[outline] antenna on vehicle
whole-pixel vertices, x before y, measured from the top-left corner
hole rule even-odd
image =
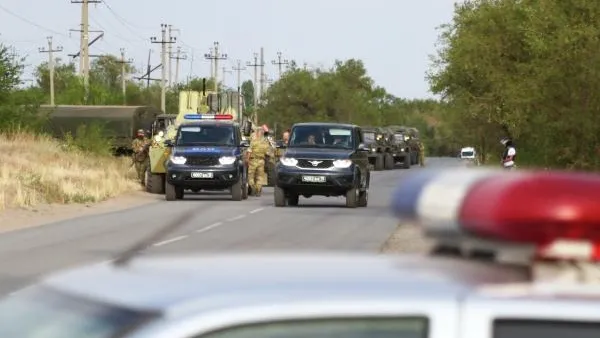
[[[121,267],[126,265],[134,258],[140,254],[149,247],[164,237],[192,219],[196,211],[192,209],[176,218],[171,222],[146,238],[139,241],[130,247],[118,254],[113,261],[113,265]]]

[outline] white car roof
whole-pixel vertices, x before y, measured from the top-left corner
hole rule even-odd
[[[475,151],[475,148],[473,147],[463,147],[461,150],[461,152],[466,152],[464,151],[468,152],[471,151]]]

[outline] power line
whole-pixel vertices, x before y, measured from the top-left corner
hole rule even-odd
[[[187,60],[187,55],[183,54],[182,54],[180,45],[177,47],[176,56],[172,56],[169,58],[176,60],[175,71],[175,75],[174,82],[172,83],[176,84],[178,83],[179,71],[179,64],[180,60]]]
[[[221,60],[227,60],[228,57],[227,54],[220,54],[219,49],[219,42],[214,42],[214,48],[213,50],[212,48],[210,53],[204,55],[205,59],[210,60],[211,60],[211,64],[213,71],[214,86],[214,90],[217,94],[218,92],[218,72],[219,70],[218,65],[218,61]]]
[[[241,95],[241,71],[247,69],[246,67],[242,67],[241,64],[241,60],[237,59],[237,66],[232,67],[233,70],[237,72],[237,83],[238,103],[238,112],[242,112],[242,100],[240,99]]]
[[[42,26],[27,19],[15,13],[1,5],[0,4],[0,9],[9,14],[29,24],[38,28],[54,34],[68,38],[70,38],[68,35],[55,31],[46,27]]]
[[[125,73],[126,68],[126,64],[130,64],[134,61],[130,57],[126,62],[125,57],[125,50],[126,49],[122,48],[120,49],[121,55],[121,59],[116,62],[121,64],[121,71],[122,89],[123,101],[123,105],[126,105],[126,71]]]
[[[246,66],[253,67],[254,69],[254,76],[253,87],[254,91],[253,100],[253,122],[256,126],[257,122],[258,124],[257,117],[258,95],[257,90],[258,90],[257,86],[258,78],[258,70],[260,66],[262,65],[258,63],[258,53],[254,53],[254,62],[248,62],[247,61]]]
[[[56,47],[56,49],[53,49],[53,43],[51,35],[48,39],[48,49],[39,48],[39,53],[48,53],[49,57],[48,64],[49,73],[50,89],[50,105],[55,106],[54,80],[54,60],[53,53],[62,51],[64,49],[60,46]]]
[[[281,52],[277,52],[278,59],[276,60],[272,60],[272,64],[278,66],[279,73],[279,77],[283,76],[282,75],[282,66],[285,65],[289,65],[289,60],[286,59],[282,60],[282,54]]]
[[[151,43],[161,44],[161,69],[162,73],[161,80],[161,110],[166,113],[166,93],[167,59],[167,45],[170,44],[175,43],[176,39],[175,37],[170,37],[170,39],[167,39],[167,24],[161,24],[161,40],[159,40],[155,37],[150,37]]]

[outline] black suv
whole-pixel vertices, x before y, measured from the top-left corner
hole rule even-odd
[[[298,205],[300,195],[308,198],[314,195],[327,196],[346,196],[346,206],[351,208],[367,206],[370,177],[368,162],[368,155],[369,149],[363,144],[362,133],[360,127],[348,124],[328,123],[297,123],[292,128],[288,146],[278,145],[286,148],[276,167],[276,185],[274,189],[274,196],[275,206],[280,207],[287,205]]]
[[[165,144],[171,148],[171,155],[166,164],[166,178],[165,195],[167,201],[182,199],[184,195],[184,190],[189,189],[194,191],[205,190],[230,190],[233,200],[238,201],[248,199],[247,168],[243,160],[244,149],[250,145],[242,139],[240,127],[236,122],[221,120],[205,120],[201,121],[187,122],[179,126],[174,142],[166,141]]]

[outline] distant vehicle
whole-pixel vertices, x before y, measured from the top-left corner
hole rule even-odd
[[[385,128],[391,133],[392,154],[395,163],[400,163],[405,169],[409,169],[411,165],[416,163],[418,159],[418,154],[413,147],[410,142],[411,139],[408,132],[407,127],[399,126],[390,126]]]
[[[497,338],[566,337],[583,338],[596,337],[600,330],[600,296],[597,279],[600,212],[595,202],[600,185],[600,175],[548,172],[523,172],[518,175],[501,170],[420,170],[402,175],[392,201],[392,209],[401,220],[418,224],[433,242],[432,256],[326,253],[276,253],[193,256],[135,257],[163,234],[191,221],[193,212],[176,217],[174,222],[120,255],[111,262],[76,268],[48,276],[36,284],[0,300],[0,337],[70,338],[75,337],[113,338],[236,338],[246,337],[301,338],[327,337],[332,338]]]
[[[186,120],[178,127],[174,141],[170,140],[165,141],[166,146],[171,149],[169,158],[166,165],[166,179],[165,198],[169,201],[183,199],[185,190],[220,190],[229,189],[233,200],[240,201],[248,198],[247,167],[243,160],[243,152],[249,145],[248,141],[242,139],[240,125],[232,121],[232,115],[195,114],[185,115]]]
[[[369,164],[372,165],[375,171],[394,169],[395,163],[392,149],[391,134],[385,129],[377,127],[361,127],[362,130],[364,143],[370,150],[368,154],[369,160]]]
[[[475,148],[471,147],[463,147],[461,150],[460,154],[460,158],[463,159],[475,159],[476,157],[476,153]]]
[[[68,133],[74,137],[80,132],[88,133],[93,132],[88,128],[98,128],[107,139],[111,139],[116,152],[128,152],[132,150],[131,145],[132,141],[135,137],[137,130],[142,129],[150,133],[153,123],[162,112],[158,109],[150,106],[96,106],[74,105],[59,105],[55,106],[47,105],[41,105],[39,110],[43,114],[47,114],[48,118],[48,123],[46,127],[53,136],[60,139],[64,139]]]
[[[346,196],[346,206],[352,208],[367,206],[370,177],[370,171],[368,165],[368,154],[370,150],[364,143],[361,127],[347,124],[313,122],[315,123],[299,123],[292,126],[290,140],[276,167],[276,185],[274,189],[274,202],[276,207],[282,207],[288,205],[298,205],[300,196],[307,198],[314,196]]]

